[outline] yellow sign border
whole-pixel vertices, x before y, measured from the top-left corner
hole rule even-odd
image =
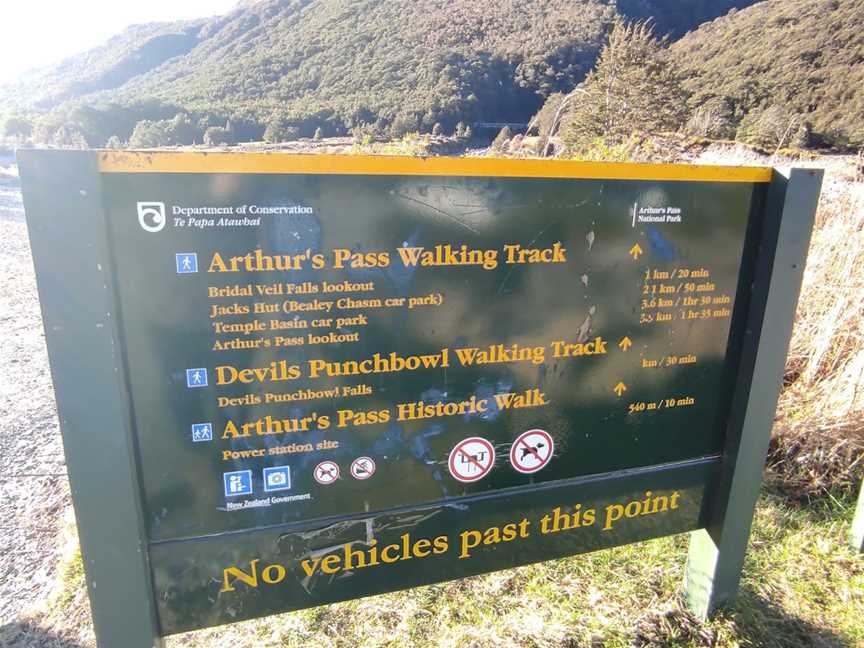
[[[771,182],[773,170],[769,167],[650,164],[472,157],[427,157],[274,153],[252,152],[190,152],[98,151],[98,170],[103,173],[217,173],[298,174],[513,177],[592,179],[605,180],[693,181],[763,183]]]

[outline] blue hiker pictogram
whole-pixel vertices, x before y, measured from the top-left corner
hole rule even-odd
[[[212,432],[212,423],[198,423],[196,424],[192,424],[192,438],[193,442],[212,441],[213,437]]]
[[[176,272],[180,274],[189,273],[198,273],[197,258],[197,253],[175,253]]]
[[[191,388],[206,387],[208,384],[207,368],[193,368],[186,370],[186,379],[187,387]]]

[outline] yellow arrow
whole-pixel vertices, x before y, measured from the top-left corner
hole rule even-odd
[[[636,261],[643,252],[642,248],[641,248],[637,242],[630,248],[629,253],[633,258]]]
[[[626,351],[631,345],[632,347],[632,342],[630,338],[626,336],[619,342],[618,346],[624,351]]]
[[[615,391],[616,395],[620,397],[627,388],[625,384],[623,382],[619,382],[614,388],[614,393]]]

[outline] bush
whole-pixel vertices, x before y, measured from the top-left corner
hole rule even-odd
[[[736,131],[734,109],[727,99],[715,97],[708,100],[697,108],[687,122],[684,128],[685,134],[712,139],[734,139]]]
[[[402,113],[395,118],[391,124],[389,130],[390,136],[395,139],[400,138],[410,133],[418,132],[419,126],[419,120],[415,114]]]
[[[314,140],[319,141],[323,139],[323,133],[321,128],[317,127],[315,130],[313,137]]]
[[[512,132],[509,126],[504,126],[494,139],[491,146],[493,150],[501,152],[507,150],[510,140],[512,136]]]
[[[192,144],[198,137],[199,131],[187,114],[179,113],[171,119],[154,121],[150,120],[142,120],[137,123],[129,139],[129,147],[134,148],[153,148],[167,146]]]
[[[773,105],[764,110],[758,110],[747,113],[741,121],[737,130],[736,139],[772,152],[782,147],[800,146],[806,132],[806,125],[800,116],[779,105]]]
[[[54,134],[51,140],[51,145],[63,148],[84,149],[90,148],[83,134],[72,125],[62,125]]]
[[[29,120],[19,117],[13,116],[7,118],[3,124],[1,134],[10,138],[18,138],[23,139],[29,137],[33,130],[33,125]]]
[[[233,135],[226,127],[220,127],[214,126],[209,128],[204,132],[203,141],[206,146],[217,146],[226,145],[234,143]]]
[[[300,138],[300,130],[297,126],[291,125],[282,118],[274,118],[269,121],[263,133],[263,139],[268,142],[274,143],[292,141]]]
[[[580,86],[578,94],[571,100],[567,120],[562,129],[564,141],[570,154],[575,154],[602,138],[612,145],[626,141],[633,133],[656,133],[678,129],[685,117],[687,96],[682,86],[680,73],[665,49],[665,40],[657,40],[650,25],[644,22],[629,23],[617,20],[601,52],[595,68]]]

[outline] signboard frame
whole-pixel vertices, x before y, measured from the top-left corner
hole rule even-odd
[[[639,539],[693,530],[684,589],[689,605],[702,618],[735,594],[759,489],[822,179],[822,171],[794,169],[787,173],[764,168],[576,163],[560,161],[332,156],[289,156],[243,153],[137,153],[19,151],[19,162],[48,350],[98,645],[158,646],[165,631],[160,625],[152,559],[160,550],[147,541],[135,437],[131,423],[129,375],[123,356],[112,269],[116,265],[109,241],[102,190],[102,174],[111,172],[214,173],[333,173],[349,175],[428,175],[688,181],[769,182],[756,255],[742,344],[739,376],[728,421],[723,455],[594,478],[539,485],[521,491],[464,498],[463,504],[484,519],[493,519],[496,501],[508,499],[514,507],[541,489],[551,502],[585,492],[599,497],[611,487],[633,491],[642,488],[647,474],[659,485],[673,472],[712,484],[705,488],[706,503],[681,525],[640,532]],[[515,565],[578,552],[574,547],[562,547],[559,552],[511,562]],[[430,581],[407,578],[399,582],[399,589]],[[392,513],[394,519],[413,510],[405,507]],[[470,574],[496,568],[480,564]],[[343,518],[363,522],[363,514]],[[613,544],[596,544],[591,550]]]

